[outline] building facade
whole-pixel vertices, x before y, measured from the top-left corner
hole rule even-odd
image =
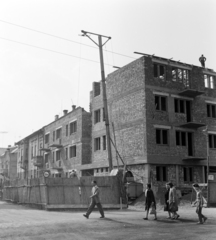
[[[216,147],[216,81],[215,83],[216,74],[213,70],[158,57],[145,55],[143,57],[123,67],[108,75],[106,82],[111,138],[116,141],[117,149],[125,163],[134,175],[135,179],[144,183],[150,182],[156,186],[164,185],[166,181],[171,181],[178,186],[187,187],[193,182],[206,182],[207,162],[207,156],[209,156],[210,171],[216,171],[215,149]],[[93,90],[91,93],[92,131],[92,165],[88,165],[96,175],[108,167],[107,152],[104,146],[103,139],[105,139],[105,125],[103,119],[103,106],[100,82],[93,84]],[[121,164],[119,158],[117,162],[115,147],[112,147],[112,155],[114,166]]]
[[[43,148],[44,140],[44,129],[42,128],[34,132],[18,142],[15,144],[18,146],[17,169],[18,174],[18,178],[22,179],[25,178],[36,178],[40,176],[40,172],[38,168],[37,169],[38,163],[38,159],[41,159],[41,164],[43,164],[41,148]]]
[[[59,177],[68,177],[71,171],[74,170],[78,171],[80,175],[88,175],[88,171],[82,170],[84,165],[91,163],[91,114],[87,112],[81,107],[76,108],[74,104],[72,107],[72,111],[68,113],[68,111],[64,109],[64,115],[59,118],[57,114],[55,117],[55,121],[49,124],[44,127],[44,146],[42,150],[43,151],[44,165],[41,165],[44,169],[49,170],[52,176]]]
[[[0,156],[0,171],[1,179],[4,180],[12,180],[17,178],[17,147],[13,146],[14,147],[9,146],[8,147]]]

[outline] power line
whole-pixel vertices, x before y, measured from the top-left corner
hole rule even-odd
[[[98,48],[87,44],[82,43],[69,39],[55,35],[51,34],[41,31],[30,28],[20,25],[6,21],[0,19],[0,23],[1,22],[15,26],[21,28],[32,31],[42,34],[52,37],[67,41],[74,43],[83,45],[89,47],[96,49]],[[133,59],[137,59],[120,53],[116,53],[111,51],[105,50],[107,52],[125,57]]]
[[[85,58],[83,58],[73,55],[65,53],[64,53],[57,51],[41,47],[25,43],[14,40],[9,39],[1,37],[0,38],[0,39],[8,41],[15,43],[16,43],[30,47],[36,48],[42,50],[48,51],[59,54],[64,55],[71,57],[72,57],[85,60],[87,61],[91,61],[92,62],[97,63],[99,64],[100,62],[93,60]],[[106,64],[104,65],[111,66],[113,65]]]

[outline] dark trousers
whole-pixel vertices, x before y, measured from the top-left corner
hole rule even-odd
[[[205,217],[202,213],[202,207],[198,206],[196,210],[197,215],[198,213],[199,222],[204,222],[201,220],[205,218]]]
[[[92,200],[87,211],[86,215],[89,216],[93,210],[95,206],[96,204],[97,206],[97,207],[102,217],[104,217],[104,213],[101,203],[97,203],[93,200]]]

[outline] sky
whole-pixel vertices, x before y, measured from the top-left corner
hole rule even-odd
[[[112,38],[104,45],[103,50],[106,76],[115,70],[113,66],[121,67],[142,56],[134,54],[135,51],[159,56],[194,65],[200,65],[198,60],[202,53],[207,58],[206,67],[216,70],[216,31],[215,27],[216,19],[216,0],[210,0],[81,0],[0,0],[0,147],[7,147],[53,121],[55,115],[63,116],[63,109],[71,110],[73,105],[80,106],[89,112],[89,94],[92,89],[92,82],[101,80],[99,52],[98,48],[89,38],[81,36],[81,30],[100,34]],[[91,35],[94,40],[98,41],[97,36]]]

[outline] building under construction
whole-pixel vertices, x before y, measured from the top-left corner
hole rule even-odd
[[[123,67],[108,75],[106,83],[111,137],[117,148],[112,145],[112,152],[113,166],[123,165],[116,151],[116,148],[124,162],[134,175],[135,179],[143,183],[150,182],[156,186],[164,185],[166,181],[171,181],[178,186],[188,186],[193,182],[207,182],[207,167],[209,161],[210,172],[216,171],[215,151],[216,147],[216,84],[215,82],[216,74],[213,70],[158,57],[143,54],[141,58]],[[103,175],[108,167],[104,118],[103,117],[103,106],[101,82],[94,82],[91,94],[92,130],[92,163],[85,166],[93,170],[95,175]]]

